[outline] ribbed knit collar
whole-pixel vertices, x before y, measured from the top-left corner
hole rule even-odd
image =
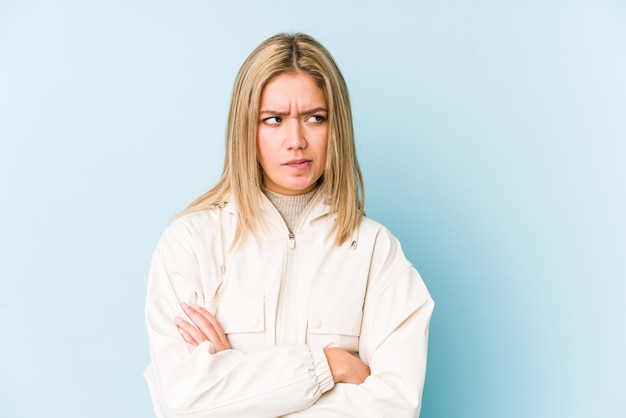
[[[302,212],[317,192],[318,188],[317,188],[307,193],[299,195],[285,195],[274,192],[267,189],[263,189],[263,192],[281,215],[290,231],[292,232]]]

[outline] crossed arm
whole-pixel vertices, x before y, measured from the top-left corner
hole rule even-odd
[[[215,316],[199,305],[190,305],[182,303],[181,306],[191,322],[177,316],[174,321],[181,334],[182,338],[189,344],[193,346],[197,346],[206,341],[212,342],[215,352],[231,349],[231,347],[221,325]],[[323,349],[325,354],[335,383],[340,383],[361,384],[370,374],[370,370],[368,366],[359,359],[341,348],[333,347]]]
[[[420,407],[425,373],[428,329],[433,303],[419,275],[404,258],[392,239],[385,239],[373,260],[370,275],[377,278],[370,287],[364,303],[359,344],[359,359],[339,348],[321,348],[298,344],[283,344],[245,352],[233,349],[219,321],[205,309],[195,305],[203,303],[204,290],[193,248],[189,244],[188,230],[173,230],[164,236],[153,258],[147,295],[146,318],[152,360],[145,372],[157,416],[171,418],[202,418],[208,416],[243,416],[253,410],[256,417],[285,416],[303,418],[341,415],[346,417],[387,416],[414,418]]]

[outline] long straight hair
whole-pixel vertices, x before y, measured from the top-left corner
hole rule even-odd
[[[263,182],[263,174],[258,160],[257,147],[257,130],[259,122],[260,101],[263,90],[269,81],[281,74],[303,72],[313,77],[324,93],[328,108],[329,133],[326,165],[320,181],[321,192],[330,204],[331,210],[337,213],[333,228],[336,246],[344,243],[358,226],[364,214],[364,185],[356,154],[351,108],[346,83],[332,56],[320,43],[310,36],[299,34],[278,34],[264,41],[250,55],[239,70],[234,86],[227,124],[225,161],[221,177],[214,187],[194,201],[178,216],[222,205],[229,199],[234,199],[237,209],[238,223],[233,245],[237,244],[248,232],[255,231],[262,217],[259,207]]]

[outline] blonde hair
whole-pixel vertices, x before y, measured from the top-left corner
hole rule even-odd
[[[238,225],[233,244],[237,244],[247,232],[254,231],[261,217],[259,203],[262,191],[263,177],[257,155],[257,129],[259,121],[260,101],[264,87],[273,78],[283,73],[304,72],[313,77],[323,91],[327,102],[329,130],[326,167],[320,179],[321,192],[330,204],[331,210],[337,213],[332,232],[336,233],[335,244],[339,245],[346,241],[358,226],[364,214],[364,185],[356,154],[351,110],[346,83],[331,55],[320,43],[310,36],[299,34],[278,34],[264,41],[253,51],[240,68],[234,85],[228,120],[226,136],[226,152],[222,176],[214,187],[191,203],[179,216],[221,205],[229,198],[233,198],[237,204]]]

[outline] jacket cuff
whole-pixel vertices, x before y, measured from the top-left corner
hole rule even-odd
[[[313,362],[313,371],[316,376],[318,383],[319,383],[320,393],[324,393],[328,391],[334,387],[334,382],[332,374],[325,354],[324,353],[323,349],[315,349],[311,348],[310,352]]]
[[[208,340],[201,343],[194,348],[194,350],[198,350],[203,352],[207,352],[210,354],[215,354],[215,350],[214,345]]]

